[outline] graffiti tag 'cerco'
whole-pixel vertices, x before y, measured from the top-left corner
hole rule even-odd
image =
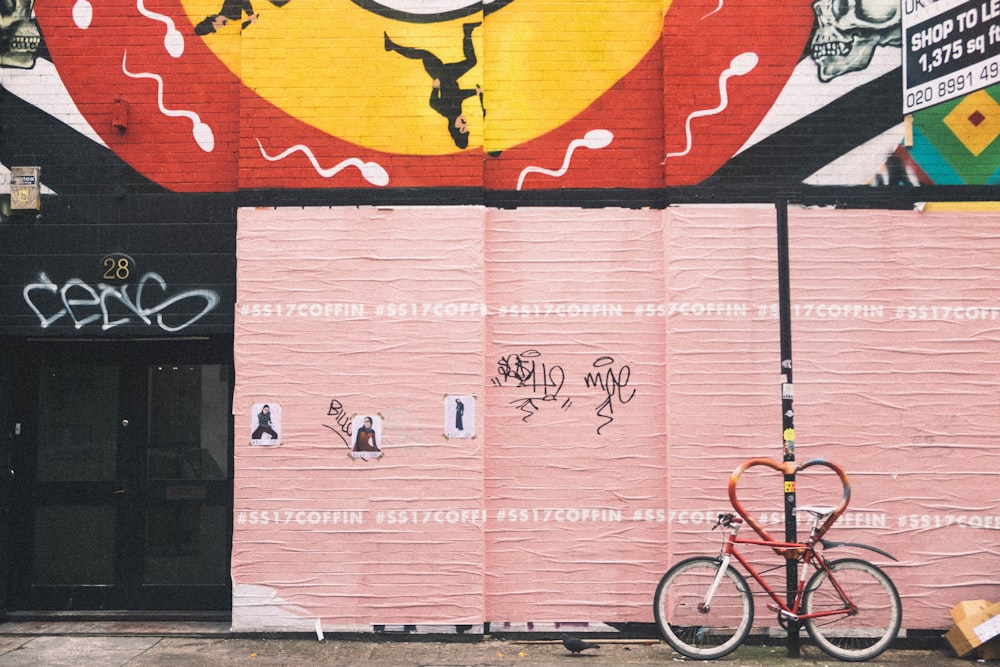
[[[51,281],[45,273],[39,273],[37,282],[25,285],[22,297],[39,319],[42,328],[47,328],[62,317],[69,317],[77,330],[98,320],[102,321],[102,329],[106,330],[138,320],[147,325],[155,325],[168,332],[176,332],[186,328],[214,309],[221,300],[215,291],[204,289],[190,290],[167,297],[167,282],[158,273],[150,272],[142,276],[136,286],[134,297],[129,294],[129,286],[114,287],[100,282],[95,288],[79,278],[72,278],[60,287]],[[164,321],[164,316],[173,305],[193,299],[205,302],[201,310],[178,324],[171,326]],[[39,296],[38,292],[48,295],[56,295],[60,298],[55,305],[60,309],[48,315],[37,302],[45,296]],[[156,301],[156,305],[144,305],[144,297],[147,302],[151,300],[150,295],[145,289],[150,282],[160,288],[151,299]],[[116,312],[113,316],[111,310],[116,304],[124,307],[125,317]]]

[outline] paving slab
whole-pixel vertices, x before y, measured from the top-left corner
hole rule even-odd
[[[23,666],[51,666],[92,664],[105,666],[124,665],[162,640],[157,637],[135,637],[44,636],[29,638],[23,643],[4,652],[0,657],[0,665],[6,667]]]
[[[706,663],[685,658],[657,639],[630,639],[587,637],[602,647],[573,657],[556,638],[520,639],[496,637],[433,638],[416,636],[329,636],[323,641],[307,635],[253,635],[199,631],[195,626],[188,635],[177,626],[158,626],[162,634],[156,635],[154,625],[118,623],[75,628],[77,632],[35,634],[40,628],[20,624],[13,633],[11,624],[0,624],[0,667],[42,666],[47,667],[227,667],[232,666],[275,667],[371,665],[393,667],[476,667],[480,666],[537,667],[562,664],[578,667],[698,664],[725,667],[834,667],[842,664],[810,645],[802,645],[799,657],[790,658],[784,645],[745,646],[726,658]],[[969,667],[977,663],[976,658],[958,659],[946,645],[938,650],[891,650],[865,664],[875,667]]]

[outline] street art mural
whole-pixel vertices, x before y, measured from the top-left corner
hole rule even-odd
[[[652,622],[652,593],[668,565],[688,556],[717,553],[716,515],[730,508],[726,492],[731,473],[749,457],[775,459],[792,446],[799,463],[821,457],[844,467],[851,481],[852,501],[828,537],[878,545],[900,560],[878,559],[902,592],[906,631],[946,629],[951,607],[962,599],[996,598],[998,585],[990,579],[1000,516],[993,477],[1000,468],[995,445],[996,377],[997,276],[986,270],[999,250],[991,214],[853,211],[795,208],[789,210],[796,429],[783,432],[774,208],[765,206],[682,206],[660,210],[537,208],[506,210],[471,207],[241,208],[236,336],[236,420],[250,424],[262,403],[281,401],[285,421],[281,448],[239,447],[236,452],[233,626],[241,630],[385,629],[458,632],[468,628],[547,629],[574,622],[608,629],[624,622]],[[740,477],[739,499],[756,523],[776,535],[784,524],[782,477],[769,468],[753,468]],[[818,466],[797,477],[799,506],[833,506],[842,498],[841,481]],[[274,272],[274,264],[312,266],[312,271]],[[774,617],[757,614],[760,627],[776,624]]]
[[[878,0],[768,4],[755,0],[626,0],[615,2],[416,0],[0,0],[0,190],[10,165],[39,164],[47,194],[99,194],[118,202],[130,194],[263,192],[289,206],[238,209],[236,224],[235,395],[233,626],[239,630],[483,628],[546,629],[569,623],[651,622],[653,589],[671,561],[715,549],[706,535],[726,502],[726,481],[742,460],[797,447],[800,460],[828,456],[852,475],[855,498],[837,526],[906,560],[886,566],[904,595],[906,629],[942,629],[954,602],[998,592],[988,576],[1000,519],[991,476],[1000,468],[993,444],[996,333],[993,218],[987,215],[792,209],[797,431],[782,435],[774,359],[779,350],[773,208],[756,206],[643,208],[300,206],[316,190],[373,196],[392,188],[514,191],[645,189],[872,185],[886,188],[996,183],[1000,160],[1000,88],[985,89],[902,117],[899,5]],[[192,335],[233,301],[221,288],[183,282],[176,272],[144,271],[134,287],[39,263],[18,286],[17,304],[34,332]],[[770,480],[747,475],[740,489],[758,524],[772,528],[784,519]],[[824,482],[803,477],[800,503],[828,504]]]
[[[0,58],[5,116],[14,123],[50,128],[48,143],[30,135],[1,149],[0,163],[67,163],[66,153],[79,156],[128,191],[219,192],[246,190],[456,186],[518,191],[575,188],[651,188],[698,185],[991,184],[997,167],[993,88],[915,114],[907,127],[900,112],[900,5],[873,0],[761,6],[757,1],[678,0],[665,9],[661,0],[597,3],[569,9],[561,2],[412,2],[284,0],[220,3],[216,0],[62,0],[34,6],[29,0],[3,0]],[[69,193],[82,187],[63,169],[43,169],[48,192]],[[131,39],[121,39],[121,25],[127,25]]]

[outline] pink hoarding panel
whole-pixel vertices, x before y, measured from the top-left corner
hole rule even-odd
[[[233,573],[235,624],[250,627],[299,627],[302,616],[338,626],[372,623],[479,623],[483,615],[483,562],[482,437],[463,437],[481,432],[483,419],[474,406],[481,398],[483,319],[482,210],[477,208],[384,211],[375,209],[251,210],[240,212],[238,236],[237,388],[234,401],[237,429]],[[279,447],[251,447],[248,434],[253,404],[280,403],[284,430]],[[468,399],[462,432],[450,438],[457,396]],[[365,417],[371,418],[375,437],[358,444]],[[249,424],[241,440],[239,424]]]
[[[1000,279],[993,269],[1000,244],[994,233],[995,216],[794,209],[790,212],[791,298],[794,375],[796,461],[826,458],[846,468],[852,483],[850,508],[829,534],[830,539],[865,542],[886,549],[900,559],[899,565],[869,552],[842,554],[868,556],[887,568],[904,597],[904,628],[949,628],[949,608],[964,599],[1000,596],[993,574],[1000,517],[996,476],[1000,466],[996,447],[999,308],[994,300]],[[671,493],[672,525],[671,550],[675,558],[699,552],[710,544],[706,533],[716,507],[726,508],[729,473],[741,459],[762,455],[780,461],[782,441],[774,210],[717,207],[669,211],[668,278],[672,307],[668,387]],[[741,479],[739,492],[752,514],[767,530],[782,536],[784,519],[780,473],[755,471]],[[839,487],[813,470],[799,476],[798,504],[835,504]]]
[[[999,517],[995,479],[1000,463],[995,449],[999,278],[992,265],[1000,250],[988,215],[791,209],[790,219],[795,432],[782,432],[776,214],[773,207],[703,206],[651,211],[556,209],[490,210],[476,207],[242,210],[239,217],[235,416],[237,428],[234,551],[234,626],[245,629],[370,628],[372,624],[652,621],[652,591],[669,564],[689,555],[716,553],[720,539],[710,529],[717,513],[729,509],[727,485],[734,469],[750,457],[780,460],[786,440],[794,445],[798,464],[819,457],[841,465],[850,477],[851,503],[828,537],[876,545],[900,559],[843,549],[843,555],[869,556],[891,574],[904,597],[904,628],[947,629],[949,608],[963,599],[1000,597],[993,575]],[[737,496],[764,529],[783,537],[783,478],[773,470],[755,467],[740,477]],[[813,467],[797,476],[798,505],[834,505],[844,491],[827,468]],[[776,566],[767,550],[754,558]]]
[[[686,557],[717,552],[721,542],[710,531],[719,512],[730,511],[726,488],[731,472],[749,457],[781,458],[780,343],[776,305],[778,292],[775,213],[772,207],[721,207],[673,208],[666,211],[667,299],[666,311],[669,381],[665,389],[669,412],[669,429],[670,547],[672,563]],[[739,497],[772,499],[774,512],[782,512],[782,477],[775,473],[773,483],[766,483],[757,472],[747,476]],[[757,502],[746,504],[757,512]]]
[[[486,227],[487,323],[486,362],[486,505],[492,521],[487,524],[487,618],[498,621],[651,620],[651,594],[666,562],[664,523],[655,520],[666,506],[666,455],[664,385],[665,338],[662,318],[636,318],[636,310],[664,301],[662,221],[659,212],[536,209],[488,212]]]
[[[903,565],[891,569],[904,595],[907,627],[948,628],[950,607],[963,599],[998,597],[1000,590],[995,578],[997,537],[1000,526],[997,433],[1000,321],[1000,276],[995,269],[1000,250],[995,214],[860,212],[799,209],[791,214],[795,303],[797,429],[810,455],[836,457],[851,471],[857,492],[851,506],[871,516],[873,528],[854,531],[897,554]]]

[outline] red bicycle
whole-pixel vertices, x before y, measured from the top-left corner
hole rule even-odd
[[[842,661],[867,661],[879,655],[893,643],[901,627],[902,605],[897,589],[884,570],[860,558],[826,559],[824,551],[841,545],[867,549],[896,561],[889,553],[870,545],[829,541],[822,537],[847,507],[851,489],[846,475],[840,467],[821,459],[814,459],[793,470],[800,471],[813,465],[827,466],[840,476],[845,494],[837,507],[801,507],[796,510],[813,517],[809,537],[804,543],[775,540],[747,514],[735,496],[736,482],[745,469],[759,464],[783,471],[794,463],[779,464],[767,459],[752,459],[735,470],[729,483],[730,499],[739,516],[734,513],[720,514],[714,528],[721,527],[730,530],[717,557],[693,557],[675,564],[661,579],[654,597],[654,613],[661,635],[677,652],[695,659],[718,659],[737,649],[748,636],[754,619],[754,599],[746,579],[732,564],[735,559],[771,598],[767,608],[778,613],[778,623],[784,627],[792,620],[802,623],[815,644],[828,654]],[[738,549],[738,545],[768,546],[785,559],[797,559],[800,573],[793,603],[789,605]],[[739,531],[744,522],[754,528],[760,538],[740,538]]]

